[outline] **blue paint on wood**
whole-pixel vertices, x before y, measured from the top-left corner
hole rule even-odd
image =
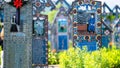
[[[90,16],[92,17],[88,20],[89,26],[88,27],[88,31],[92,31],[95,32],[95,18],[94,17],[92,18],[93,15]]]
[[[3,10],[0,10],[0,19],[2,23],[4,20],[4,14]]]
[[[97,49],[97,45],[96,41],[89,42],[85,41],[81,42],[78,42],[78,45],[77,46],[81,48],[82,50],[83,46],[87,46],[88,51],[93,51]]]
[[[35,39],[34,37],[33,41],[32,50],[32,60],[33,64],[46,64],[47,60],[46,59],[46,49],[45,40],[43,39]]]
[[[68,40],[67,35],[62,35],[58,36],[58,38],[59,44],[58,42],[59,47],[58,45],[59,50],[67,50],[68,48]]]
[[[102,46],[104,47],[108,47],[109,40],[107,39],[110,37],[106,36],[102,36]]]

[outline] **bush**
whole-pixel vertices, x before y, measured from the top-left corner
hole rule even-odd
[[[58,57],[58,54],[55,49],[51,50],[51,44],[52,43],[48,42],[48,64],[51,65],[59,64],[58,59],[59,61]]]
[[[52,65],[59,64],[58,59],[58,53],[56,53],[50,52],[48,56],[49,57],[48,61],[49,65]]]
[[[120,68],[120,50],[117,50],[114,46],[111,50],[111,48],[105,49],[107,48],[103,48],[99,50],[91,52],[87,52],[87,48],[85,46],[83,50],[82,50],[78,48],[69,48],[67,51],[61,52],[59,57],[60,61],[59,59],[60,64],[60,68]]]

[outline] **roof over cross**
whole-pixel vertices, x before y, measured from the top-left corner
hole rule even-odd
[[[52,10],[56,8],[56,7],[52,1],[53,0],[33,0],[33,9],[35,12],[39,12],[44,11],[44,10],[46,7],[50,7],[51,9],[49,10]]]

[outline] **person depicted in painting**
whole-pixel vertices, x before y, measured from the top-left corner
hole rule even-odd
[[[93,32],[94,34],[95,30],[95,18],[94,14],[91,14],[91,16],[89,20],[88,21],[88,30],[89,32]]]
[[[66,32],[67,30],[66,29],[66,25],[67,21],[65,19],[61,19],[59,22],[59,32]]]
[[[18,32],[18,28],[16,22],[16,16],[14,15],[11,20],[11,25],[10,32]]]

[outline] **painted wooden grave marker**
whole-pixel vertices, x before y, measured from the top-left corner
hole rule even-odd
[[[64,14],[66,13],[66,12],[65,8],[62,6],[61,6],[55,20],[56,23],[54,23],[58,26],[54,29],[58,29],[56,30],[57,34],[55,35],[57,38],[57,49],[56,47],[57,51],[64,50],[68,49],[68,42],[69,38],[68,33],[68,24],[71,23],[67,20],[70,20],[69,15]]]
[[[32,4],[31,2],[27,0],[27,1],[21,0],[23,1],[19,0],[13,0],[11,1],[6,1],[4,7],[4,20],[5,18],[4,23],[4,68],[32,68],[32,61],[31,57],[32,57],[31,53],[32,41],[31,43],[32,39],[32,27],[31,29],[32,25]],[[10,29],[14,28],[17,30],[12,30]],[[17,10],[18,7],[21,10]],[[22,32],[21,30],[22,28]],[[21,27],[22,26],[24,27]]]
[[[86,45],[89,51],[92,51],[98,49],[98,47],[101,47],[101,25],[98,24],[101,24],[101,20],[100,16],[101,12],[101,2],[97,1],[86,2],[80,1],[76,1],[74,2],[73,3],[73,7],[72,5],[73,9],[72,7],[73,12],[72,10],[73,16],[73,46],[76,46],[81,48]]]
[[[44,11],[45,7],[49,7],[52,6],[51,10],[53,10],[54,7],[55,9],[55,7],[52,2],[53,1],[49,0],[47,2],[44,0],[42,1],[38,0],[34,0],[33,3],[33,30],[32,45],[32,61],[33,67],[42,67],[46,66],[47,68],[48,64],[48,48],[47,50],[48,46],[48,16],[46,15],[41,14],[42,11]]]
[[[48,43],[48,20],[46,15],[40,15],[42,14],[35,16],[33,18],[33,37],[32,52],[32,64],[35,66],[47,66],[48,64],[48,51],[47,47]]]

